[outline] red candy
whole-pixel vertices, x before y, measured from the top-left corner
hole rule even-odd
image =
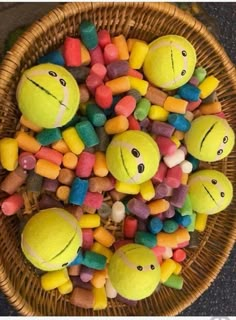
[[[103,200],[103,195],[101,193],[95,192],[90,192],[88,191],[83,202],[83,205],[93,208],[98,209],[101,207]]]
[[[136,118],[132,115],[131,115],[126,119],[128,119],[129,125],[129,130],[141,130],[139,121],[135,119]]]
[[[105,64],[108,64],[114,61],[118,60],[118,58],[119,56],[117,47],[114,44],[110,43],[106,45],[104,49],[103,56],[104,54],[104,60]]]
[[[173,260],[175,260],[177,262],[181,262],[185,260],[186,258],[186,252],[182,249],[176,249],[173,253],[173,258],[172,256]]]
[[[91,59],[91,64],[92,66],[97,63],[104,64],[104,61],[103,54],[102,50],[100,46],[97,46],[96,48],[89,50]]]
[[[98,42],[100,47],[103,48],[108,44],[112,43],[111,42],[111,38],[110,35],[108,31],[104,29],[103,29],[99,31],[98,32]]]
[[[34,168],[36,164],[36,159],[34,155],[32,153],[28,152],[22,152],[19,156],[18,161],[21,168],[25,170],[30,170],[34,169]]]
[[[88,228],[84,228],[86,229],[82,229],[82,245],[83,249],[88,250],[92,247],[94,241],[93,240],[93,230]]]
[[[127,238],[134,238],[138,228],[138,220],[133,217],[129,216],[127,216],[124,221],[124,237]]]
[[[128,95],[124,97],[116,104],[115,109],[115,113],[118,115],[124,115],[125,117],[129,117],[133,112],[136,106],[136,101],[134,97]]]
[[[96,89],[96,88],[102,84],[103,84],[103,82],[101,78],[95,74],[91,74],[87,77],[86,81],[86,85],[89,91],[92,95],[95,95]]]
[[[128,74],[127,75],[131,76],[136,78],[143,79],[143,74],[138,71],[131,68],[128,69]]]
[[[15,214],[19,210],[23,207],[24,203],[24,201],[22,195],[16,193],[7,198],[2,202],[1,209],[3,213],[4,214],[8,216]]]
[[[168,167],[166,165],[164,162],[160,162],[158,169],[158,170],[154,176],[152,178],[153,183],[161,182],[163,181],[165,176],[167,172]]]
[[[103,80],[104,79],[107,72],[107,71],[106,67],[102,64],[100,63],[96,63],[91,67],[90,74],[94,74],[99,77]]]
[[[176,151],[177,147],[175,143],[169,138],[162,136],[158,136],[156,139],[156,141],[158,145],[161,155],[165,156],[166,155],[170,155],[174,153]]]
[[[63,50],[63,54],[66,66],[73,67],[77,67],[81,65],[81,43],[79,39],[78,38],[66,37],[64,44]]]
[[[102,84],[96,88],[95,95],[95,100],[96,102],[101,108],[106,109],[110,107],[112,103],[113,99],[112,91],[110,87],[107,86]]]
[[[168,168],[166,175],[164,179],[164,181],[169,187],[174,188],[178,188],[180,186],[182,174],[182,170],[180,166],[178,165],[175,166],[171,168]]]
[[[56,150],[52,149],[48,147],[41,147],[39,151],[35,154],[35,157],[38,159],[44,159],[56,164],[60,166],[62,162],[63,158],[63,154],[62,154]]]
[[[95,155],[91,153],[84,151],[79,155],[78,162],[76,168],[76,176],[80,177],[81,178],[86,178],[90,176],[92,172],[95,161]]]

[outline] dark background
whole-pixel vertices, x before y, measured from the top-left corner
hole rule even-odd
[[[236,316],[236,248],[234,248],[231,253],[226,263],[209,289],[194,303],[180,314],[182,316]],[[191,3],[175,3],[184,10],[189,10],[197,16],[199,20],[206,24],[211,32],[214,33],[224,47],[231,60],[236,64],[236,34],[235,30],[236,22],[236,3],[232,2],[206,2],[195,4],[192,10]],[[3,56],[4,48],[4,44],[7,37],[10,32],[23,25],[28,25],[45,14],[51,9],[59,5],[56,2],[52,3],[0,3],[0,51]],[[0,316],[17,316],[18,314],[8,302],[4,295],[0,290]]]

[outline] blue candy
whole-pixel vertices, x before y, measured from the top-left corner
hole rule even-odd
[[[178,130],[183,132],[187,132],[190,128],[191,127],[191,123],[181,114],[174,113],[170,113],[168,117],[168,123],[170,124]]]
[[[152,218],[149,222],[148,225],[148,227],[149,231],[153,234],[157,234],[158,233],[162,230],[163,226],[163,222],[157,217]]]
[[[51,52],[46,55],[39,58],[38,62],[39,64],[46,63],[50,63],[62,66],[66,65],[65,64],[65,63],[62,53],[58,50],[56,51]]]
[[[86,195],[88,188],[88,180],[84,180],[77,177],[73,180],[69,196],[69,203],[77,205],[82,205]]]
[[[200,96],[201,90],[195,86],[188,83],[179,88],[177,93],[179,94],[182,99],[190,101],[198,101]]]
[[[184,227],[186,227],[190,225],[192,221],[191,217],[192,216],[188,215],[183,216],[178,213],[176,213],[174,217],[174,220],[180,225]]]
[[[83,257],[82,250],[80,249],[76,257],[75,258],[68,266],[72,266],[81,264],[83,260]]]

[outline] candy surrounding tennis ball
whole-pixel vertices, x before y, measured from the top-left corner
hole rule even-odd
[[[39,269],[46,271],[58,270],[63,268],[73,261],[77,254],[78,249],[81,247],[82,238],[81,231],[76,219],[69,213],[65,210],[60,208],[51,208],[49,209],[41,210],[28,221],[23,230],[21,237],[21,247],[23,252],[26,257],[33,265]]]
[[[128,130],[120,134],[115,135],[110,143],[107,148],[106,155],[106,159],[108,168],[112,175],[119,181],[131,184],[139,184],[144,182],[150,179],[157,171],[160,159],[160,155],[159,150],[155,142],[147,133],[139,131],[132,130]]]
[[[80,98],[80,92],[76,81],[72,75],[64,68],[54,64],[48,63],[46,64],[40,64],[29,69],[24,72],[18,84],[16,96],[20,111],[21,111],[25,118],[37,125],[44,128],[51,128],[63,126],[72,119],[78,109]]]
[[[189,194],[191,201],[193,210],[198,213],[203,213],[208,215],[217,213],[224,210],[230,203],[232,199],[233,195],[233,187],[231,183],[227,177],[222,173],[216,170],[201,170],[190,175],[188,182],[189,190]]]
[[[167,35],[158,38],[149,44],[149,50],[145,59],[143,67],[144,73],[146,77],[150,82],[159,87],[165,89],[170,90],[175,89],[183,85],[188,82],[193,74],[195,68],[196,62],[196,56],[195,49],[189,41],[183,37],[176,35]]]
[[[232,151],[235,141],[235,136],[234,132],[226,120],[214,115],[210,115],[206,116],[201,116],[192,121],[190,130],[185,134],[185,143],[187,147],[189,153],[196,158],[200,160],[205,161],[212,162],[220,160],[226,157]]]
[[[130,300],[140,300],[145,298],[149,296],[153,293],[157,286],[160,280],[160,267],[154,254],[150,249],[144,246],[137,244],[128,244],[120,248],[115,252],[110,261],[108,268],[108,272],[109,278],[113,286],[117,291],[120,295]]]

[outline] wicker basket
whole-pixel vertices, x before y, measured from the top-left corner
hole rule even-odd
[[[39,57],[61,45],[66,35],[77,35],[80,22],[84,19],[90,19],[96,24],[97,28],[107,28],[114,36],[122,33],[126,36],[140,38],[149,42],[158,36],[171,33],[182,35],[192,42],[197,51],[198,65],[205,67],[209,73],[214,75],[221,81],[217,92],[228,121],[232,127],[236,129],[236,113],[232,111],[236,104],[236,76],[235,69],[224,50],[203,25],[188,14],[181,11],[173,5],[165,3],[71,3],[63,5],[51,12],[39,21],[35,22],[6,55],[0,70],[0,138],[14,135],[19,117],[15,97],[16,86],[22,71],[33,65]],[[200,237],[200,244],[198,248],[188,250],[188,257],[183,266],[184,287],[182,291],[173,290],[163,286],[159,291],[147,299],[140,301],[136,307],[127,306],[115,300],[110,300],[106,310],[97,312],[81,309],[71,305],[67,296],[61,296],[57,290],[46,292],[41,289],[39,279],[33,268],[26,262],[21,252],[19,243],[20,235],[19,220],[15,217],[10,218],[0,215],[0,287],[14,306],[22,315],[67,316],[81,315],[85,316],[96,315],[116,316],[135,315],[176,315],[196,300],[209,286],[215,278],[225,262],[234,244],[236,232],[236,197],[223,213],[209,217],[207,229]],[[213,164],[212,167],[225,173],[233,183],[235,191],[236,171],[235,164],[236,154],[234,150],[227,159]],[[6,171],[0,169],[0,175],[1,179],[6,175]]]

